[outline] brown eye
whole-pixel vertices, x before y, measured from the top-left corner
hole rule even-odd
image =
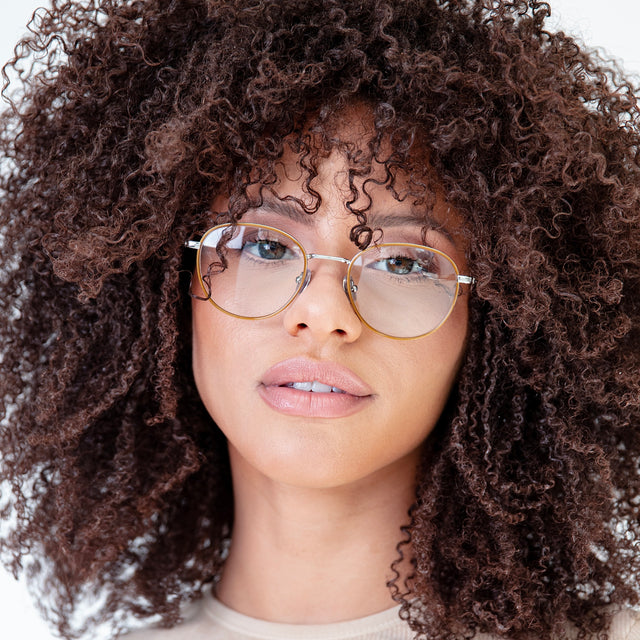
[[[405,256],[392,256],[374,261],[370,265],[373,269],[395,275],[399,275],[420,274],[425,272],[425,265],[420,261],[413,257]]]
[[[398,275],[405,275],[411,273],[417,265],[415,260],[405,257],[392,257],[394,258],[389,258],[385,261],[386,265],[386,270],[391,273]]]

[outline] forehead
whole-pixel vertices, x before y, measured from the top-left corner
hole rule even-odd
[[[413,176],[408,171],[397,168],[391,172],[383,162],[373,158],[369,163],[355,165],[345,153],[334,148],[329,155],[316,160],[312,169],[302,166],[299,154],[286,153],[278,167],[276,181],[266,188],[262,185],[256,185],[256,193],[260,192],[260,208],[300,221],[312,218],[309,214],[321,213],[329,208],[333,214],[358,215],[365,216],[368,224],[374,227],[388,227],[400,223],[435,226],[438,221],[442,222],[448,207],[441,188],[436,184],[430,184],[422,175],[419,182],[412,183]]]
[[[291,136],[286,140],[282,160],[289,168],[304,165],[316,170],[318,179],[326,184],[333,182],[336,188],[348,191],[366,181],[367,187],[374,188],[378,185],[408,189],[412,188],[416,192],[431,192],[440,185],[430,165],[428,146],[418,127],[407,123],[388,129],[375,119],[373,110],[365,104],[357,103],[332,115],[327,121],[308,120],[305,130],[305,144],[301,146],[299,138]]]
[[[429,162],[429,149],[424,136],[410,124],[390,131],[376,125],[373,109],[359,102],[328,117],[310,116],[300,129],[284,138],[276,158],[259,163],[251,177],[227,197],[215,199],[213,210],[216,214],[227,213],[237,220],[250,211],[268,210],[290,218],[309,219],[309,214],[325,213],[330,206],[334,214],[353,215],[373,228],[394,225],[394,220],[402,219],[404,223],[431,228],[442,226],[455,230],[461,225],[461,218],[448,201],[441,182]]]
[[[415,144],[398,153],[388,135],[377,135],[370,122],[361,118],[362,112],[350,115],[336,130],[330,130],[329,139],[309,136],[306,145],[301,146],[299,140],[288,140],[276,165],[273,183],[269,185],[256,185],[252,192],[260,195],[260,200],[267,208],[280,210],[287,215],[301,209],[308,213],[318,212],[327,204],[336,212],[365,216],[369,225],[383,227],[396,224],[399,219],[406,223],[435,227],[439,224],[459,224],[459,219],[448,202],[442,184],[431,167],[426,147]]]

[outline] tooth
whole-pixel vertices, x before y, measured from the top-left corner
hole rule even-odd
[[[313,381],[288,382],[285,386],[299,390],[308,392],[325,393],[337,393],[342,394],[346,393],[342,389],[321,383],[315,380]]]

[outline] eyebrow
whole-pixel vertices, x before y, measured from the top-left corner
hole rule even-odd
[[[367,212],[367,224],[372,228],[389,228],[407,226],[417,226],[421,228],[427,227],[441,231],[447,235],[449,235],[444,226],[433,218],[428,211],[420,210],[412,206],[407,213],[392,214],[388,213]],[[257,211],[261,210],[277,214],[309,226],[313,225],[313,214],[306,211],[299,203],[292,199],[278,199],[266,194],[260,206],[253,209]]]
[[[312,214],[305,211],[303,207],[299,203],[292,199],[278,199],[266,194],[262,200],[261,205],[249,210],[258,211],[266,211],[284,216],[294,221],[302,223],[306,225],[314,224],[311,218]]]

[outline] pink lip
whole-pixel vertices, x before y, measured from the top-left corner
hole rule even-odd
[[[335,363],[314,361],[304,358],[293,358],[281,362],[268,369],[264,375],[259,390],[261,397],[272,409],[287,415],[333,418],[348,416],[358,411],[372,399],[373,391],[365,382],[349,369]],[[286,386],[292,382],[315,381],[341,389],[346,393],[316,393],[297,390]]]

